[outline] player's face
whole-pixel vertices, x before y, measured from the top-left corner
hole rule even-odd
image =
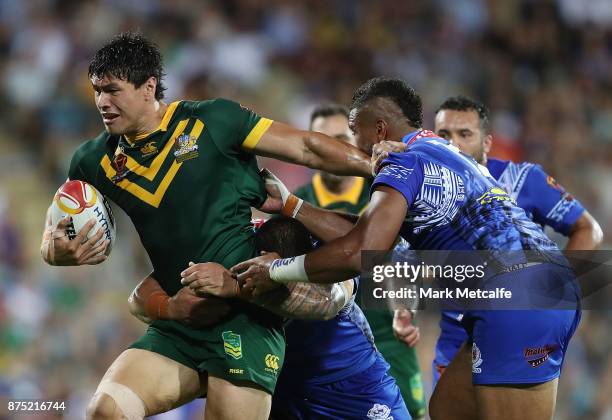
[[[478,114],[475,110],[464,111],[450,110],[441,110],[436,114],[435,121],[435,131],[438,136],[449,140],[461,150],[462,152],[471,156],[480,163],[485,163],[486,159],[486,154],[490,151],[492,138],[483,131],[480,122]]]
[[[103,78],[92,77],[91,81],[95,94],[96,105],[102,116],[103,122],[108,133],[113,135],[134,134],[138,133],[140,128],[143,124],[142,120],[147,102],[147,82],[137,88],[130,82],[110,76],[106,76]]]
[[[348,118],[343,115],[339,114],[326,117],[318,117],[311,123],[311,130],[322,133],[326,135],[348,143],[354,146],[356,146],[355,140],[349,128],[348,122]]]
[[[340,114],[324,117],[318,117],[314,119],[311,125],[311,130],[322,133],[326,135],[348,143],[354,146],[356,146],[355,140],[349,128],[348,122],[348,118]],[[326,172],[322,172],[322,176],[331,183],[338,182],[346,177],[331,174]]]
[[[359,112],[354,108],[350,111],[348,124],[350,131],[353,133],[356,145],[360,149],[366,153],[371,155],[374,142],[373,141],[374,139],[381,140],[378,132],[376,128],[376,120],[366,111]]]

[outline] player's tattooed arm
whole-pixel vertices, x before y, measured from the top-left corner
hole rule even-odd
[[[287,285],[252,299],[253,302],[285,318],[291,318],[311,320],[328,320],[334,318],[343,307],[349,302],[353,292],[354,283],[351,279],[341,283],[329,284],[295,283]]]
[[[288,125],[277,122],[273,122],[255,146],[253,150],[255,154],[274,158],[340,175],[351,175],[371,178],[370,156],[350,144],[325,135],[321,133],[299,130]]]

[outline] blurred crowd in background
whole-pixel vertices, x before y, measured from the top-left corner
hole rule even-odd
[[[88,59],[107,39],[124,30],[139,30],[159,45],[165,57],[167,100],[224,97],[233,99],[267,117],[307,128],[309,111],[322,100],[349,104],[353,90],[368,78],[379,75],[398,76],[408,81],[424,99],[425,127],[432,128],[435,109],[448,95],[464,94],[480,99],[491,108],[495,157],[538,162],[583,203],[602,225],[607,250],[612,243],[612,4],[607,0],[433,0],[429,1],[283,0],[164,1],[160,0],[0,0],[0,270],[0,396],[15,398],[56,398],[67,402],[66,418],[82,419],[85,405],[110,362],[144,330],[127,312],[127,296],[138,280],[148,273],[148,262],[129,220],[118,210],[118,243],[107,263],[94,267],[62,268],[45,266],[39,255],[39,243],[45,210],[58,186],[66,179],[68,163],[76,146],[103,130],[87,75]],[[612,419],[612,357],[611,312],[585,312],[580,329],[571,344],[559,394],[557,419]],[[427,388],[437,324],[434,313],[421,317],[422,340],[418,347]],[[264,162],[293,188],[309,181],[310,170],[268,161]]]

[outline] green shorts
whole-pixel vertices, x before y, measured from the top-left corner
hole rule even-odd
[[[253,312],[235,311],[226,321],[206,329],[192,329],[173,321],[154,321],[147,330],[130,348],[144,349],[160,354],[199,372],[205,372],[232,382],[237,381],[250,381],[273,395],[278,375],[284,362],[285,342],[284,333],[280,319],[274,316],[253,316]]]
[[[412,417],[416,419],[423,418],[426,412],[426,405],[421,373],[415,349],[407,347],[406,345],[398,341],[393,334],[392,326],[393,316],[387,312],[370,310],[372,311],[364,311],[372,330],[374,336],[376,347],[390,366],[389,374],[394,377],[407,407]]]

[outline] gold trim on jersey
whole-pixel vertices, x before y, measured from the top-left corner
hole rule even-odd
[[[134,146],[136,142],[145,138],[158,131],[166,131],[169,123],[176,109],[181,101],[176,101],[169,104],[164,115],[160,124],[156,129],[150,132],[147,132],[131,137],[124,135],[125,140],[127,141],[130,146]]]
[[[312,182],[314,192],[318,202],[321,207],[326,207],[334,203],[341,202],[350,202],[353,206],[357,204],[362,193],[365,182],[364,178],[358,177],[354,177],[354,182],[348,190],[340,194],[337,194],[328,190],[324,184],[320,173],[316,173],[313,177]]]
[[[183,163],[179,163],[175,159],[153,194],[139,185],[124,178],[115,185],[125,190],[146,203],[156,208],[158,208],[170,184]],[[162,151],[154,160],[150,168],[138,164],[134,159],[136,166],[128,167],[131,171],[151,181],[155,178],[167,155],[174,145],[177,137],[182,134],[189,121],[190,120],[181,120]],[[116,173],[107,155],[104,155],[100,164],[104,171],[108,179],[112,180]],[[192,129],[189,135],[199,139],[205,125],[202,121],[196,120]],[[132,159],[128,157],[128,163]]]
[[[242,144],[242,147],[248,150],[253,150],[256,146],[265,132],[266,132],[273,122],[274,121],[266,118],[261,118],[256,124],[251,131],[247,136]]]
[[[163,148],[153,160],[149,168],[139,163],[133,158],[127,155],[126,166],[128,170],[151,181],[154,179],[170,151],[172,150],[176,137],[181,134],[187,125],[188,120],[181,120],[178,124],[174,132],[169,140]]]

